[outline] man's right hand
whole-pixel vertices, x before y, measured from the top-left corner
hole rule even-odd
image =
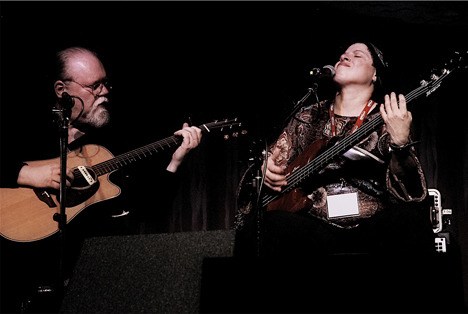
[[[28,186],[36,188],[47,188],[60,189],[61,172],[59,163],[50,163],[52,164],[40,165],[33,165],[25,164],[21,169],[18,176],[17,183],[23,186]],[[66,174],[67,178],[66,185],[70,186],[74,178],[72,170],[68,169]]]

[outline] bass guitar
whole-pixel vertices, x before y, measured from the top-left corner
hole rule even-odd
[[[366,122],[353,133],[332,143],[325,140],[318,140],[309,145],[292,163],[288,165],[285,171],[288,175],[288,184],[279,192],[268,189],[254,190],[263,185],[254,179],[263,177],[255,165],[250,165],[242,178],[237,191],[237,202],[238,210],[236,220],[236,228],[241,227],[246,216],[251,213],[253,207],[268,211],[273,210],[284,210],[295,212],[312,208],[312,202],[301,188],[302,184],[317,174],[338,156],[344,155],[356,145],[366,139],[370,134],[385,122],[380,114],[373,119]],[[439,75],[431,74],[429,81],[422,81],[420,86],[405,95],[408,104],[421,96],[430,96],[454,70],[463,66],[467,53],[462,54],[455,52],[453,57],[444,66]],[[315,213],[309,212],[319,218],[325,218],[322,213]]]
[[[66,194],[66,210],[68,223],[86,208],[93,204],[117,197],[121,191],[119,187],[111,182],[109,178],[111,173],[126,166],[150,157],[155,154],[177,146],[181,143],[182,138],[178,136],[171,136],[115,157],[103,146],[92,144],[85,145],[67,154],[67,165],[73,169],[74,179],[71,187],[67,187]],[[56,220],[60,210],[59,190],[19,187],[17,188],[0,188],[0,233],[3,237],[16,242],[30,242],[40,240],[50,236],[59,231],[59,226]],[[216,121],[200,125],[201,132],[208,132],[219,131],[225,133],[226,131],[231,132],[233,137],[245,134],[245,130],[237,130],[243,125],[235,119]],[[55,159],[27,162],[31,165],[42,165],[59,162],[59,158]]]

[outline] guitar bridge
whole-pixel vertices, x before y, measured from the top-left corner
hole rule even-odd
[[[57,206],[49,193],[45,190],[34,189],[34,191],[38,198],[49,206],[50,208],[57,207]]]

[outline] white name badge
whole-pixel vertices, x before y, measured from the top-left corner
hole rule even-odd
[[[345,194],[333,195],[327,196],[328,210],[328,218],[335,218],[351,216],[355,216],[359,215],[359,211],[357,193],[347,193]]]

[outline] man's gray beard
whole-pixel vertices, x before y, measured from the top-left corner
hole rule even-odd
[[[88,124],[93,127],[98,128],[102,127],[108,124],[110,120],[110,114],[107,109],[106,109],[102,107],[100,109],[99,107],[97,114],[94,115],[88,118],[87,121]]]

